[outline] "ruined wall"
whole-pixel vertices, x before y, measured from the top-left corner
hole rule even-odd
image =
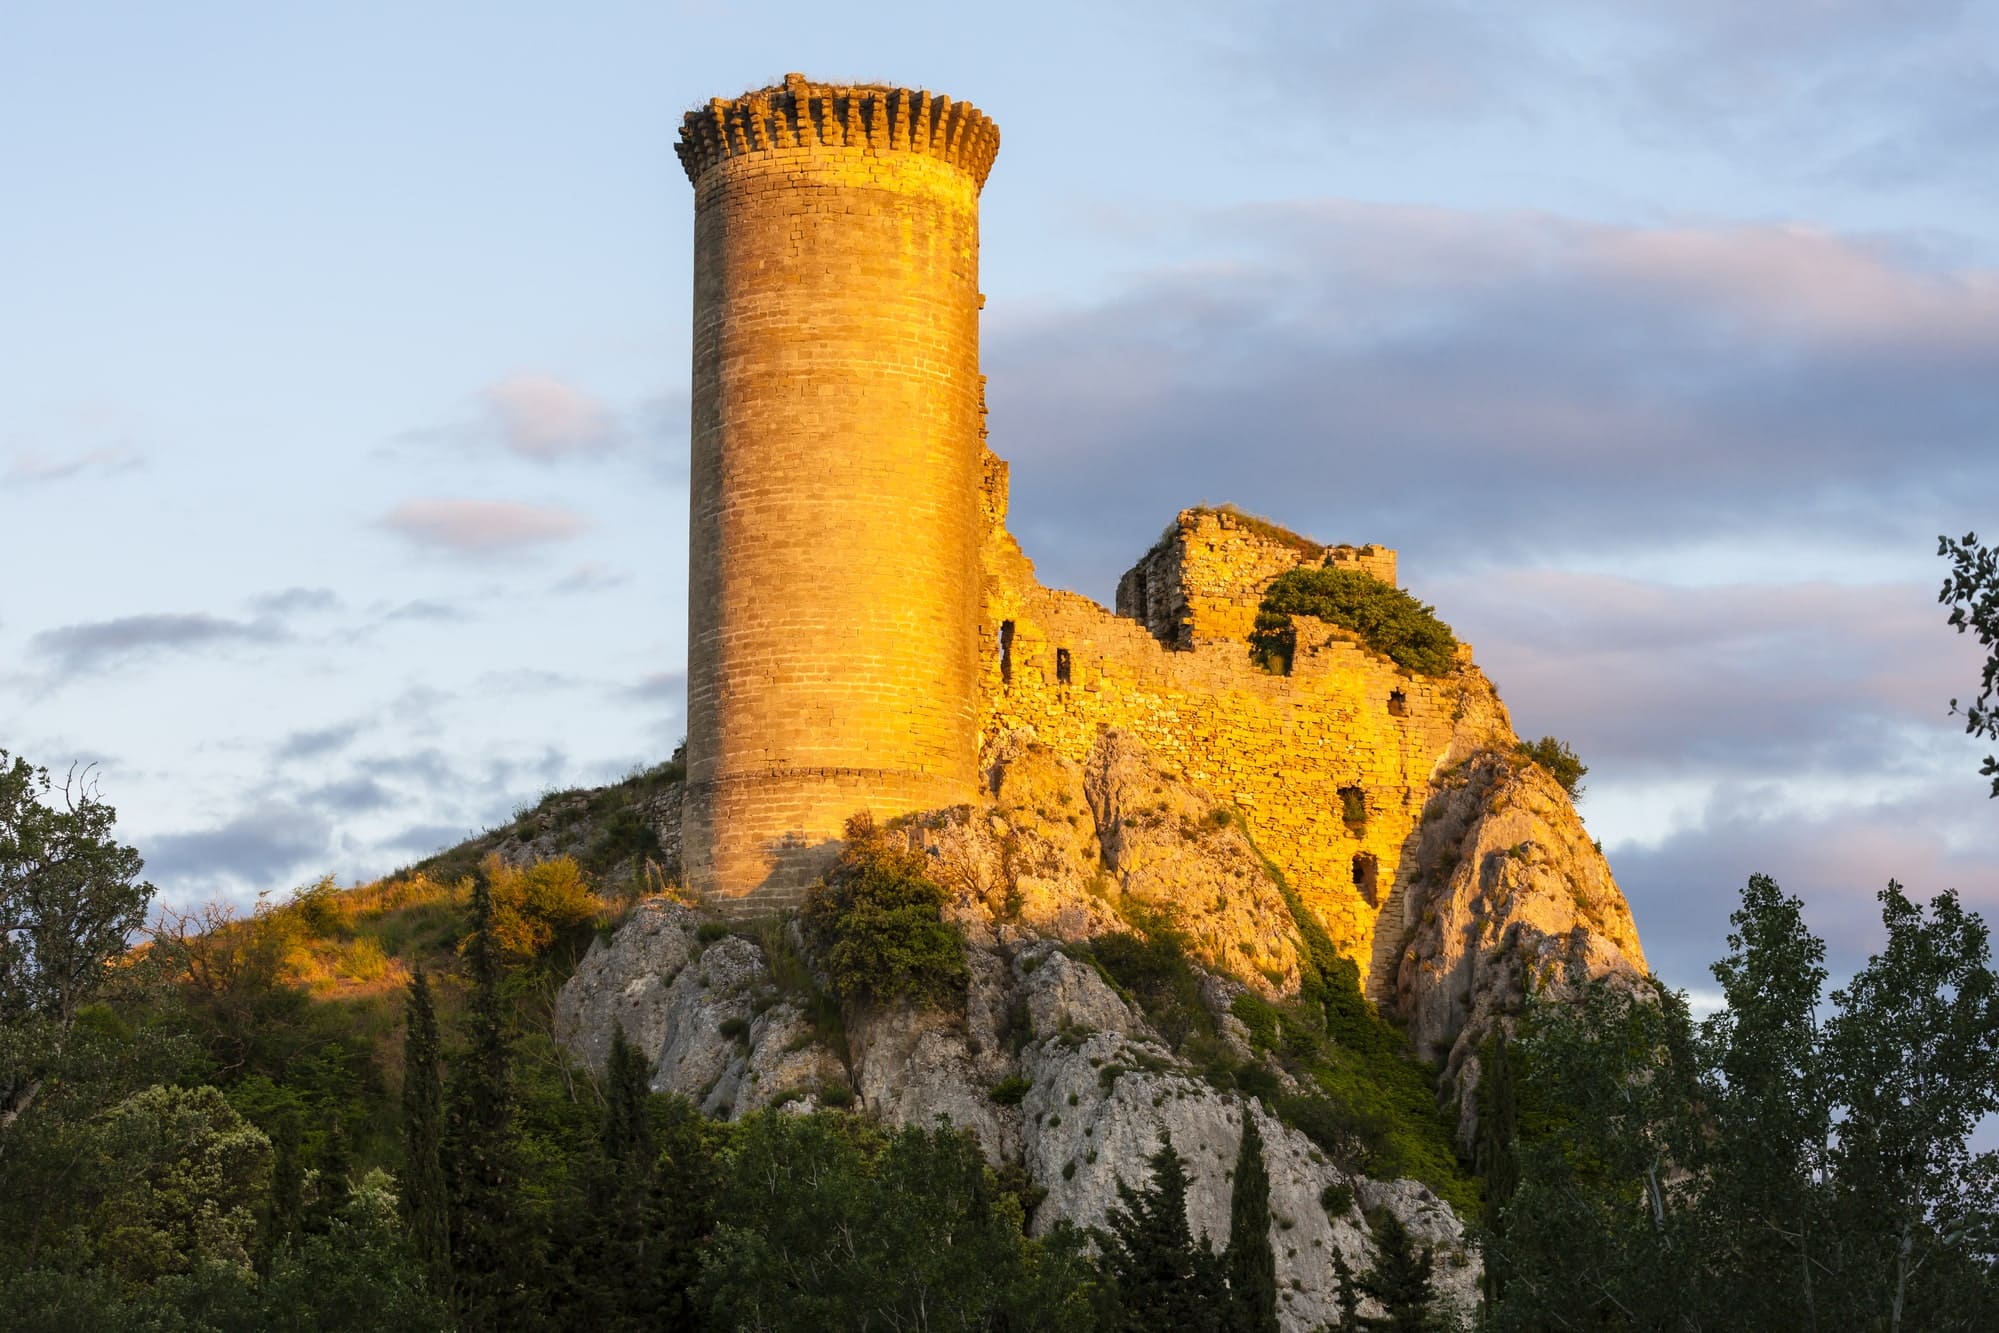
[[[1201,642],[1241,642],[1251,630],[1265,589],[1277,576],[1299,566],[1356,568],[1392,585],[1397,582],[1396,552],[1380,546],[1325,546],[1256,518],[1225,508],[1203,507],[1182,511],[1164,535],[1119,581],[1115,604],[1118,615],[1139,620],[1165,646],[1189,650]]]
[[[846,816],[864,807],[883,814],[955,804],[975,789],[978,712],[983,389],[978,367],[978,196],[998,147],[993,123],[969,105],[900,88],[815,86],[794,74],[781,86],[714,103],[685,117],[678,153],[695,190],[688,759],[684,859],[690,887],[713,899],[754,894],[757,909],[793,903],[830,857]]]
[[[1459,671],[1447,678],[1417,677],[1369,650],[1343,629],[1297,617],[1298,647],[1291,676],[1269,675],[1251,663],[1244,637],[1254,616],[1253,588],[1306,559],[1324,563],[1326,550],[1346,550],[1345,560],[1394,577],[1393,553],[1376,548],[1326,548],[1313,557],[1212,511],[1189,511],[1146,560],[1148,593],[1179,588],[1179,602],[1143,619],[1119,616],[1076,594],[1042,588],[1004,525],[1006,469],[994,459],[987,466],[986,612],[988,652],[984,665],[987,704],[981,742],[1025,726],[1061,754],[1080,761],[1103,729],[1133,731],[1169,768],[1231,803],[1262,852],[1277,864],[1343,949],[1360,962],[1373,995],[1393,982],[1395,955],[1407,931],[1415,832],[1432,780],[1442,768],[1482,747],[1513,741],[1505,710],[1462,646]],[[1127,574],[1120,604],[1138,609]]]

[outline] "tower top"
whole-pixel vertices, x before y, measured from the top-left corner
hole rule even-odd
[[[962,169],[982,188],[998,151],[999,133],[994,121],[969,103],[921,90],[876,84],[817,84],[794,72],[781,83],[727,99],[717,98],[684,116],[676,152],[692,183],[717,162],[731,157],[782,149],[821,146],[866,148],[877,153],[910,152],[935,157]]]

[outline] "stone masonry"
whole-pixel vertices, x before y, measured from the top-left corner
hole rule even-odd
[[[1247,638],[1269,581],[1302,564],[1353,567],[1395,583],[1396,553],[1378,546],[1324,546],[1232,510],[1190,509],[1119,583],[1116,615],[1084,597],[1041,587],[1005,526],[1007,467],[984,447],[984,395],[978,360],[978,197],[999,145],[993,122],[966,104],[901,88],[815,85],[795,74],[782,84],[688,113],[678,150],[696,193],[688,763],[683,852],[690,887],[716,905],[747,913],[792,906],[833,855],[846,817],[865,808],[882,817],[964,803],[979,794],[984,748],[1021,729],[1078,763],[1106,729],[1136,735],[1167,769],[1226,797],[1251,837],[1381,992],[1414,922],[1413,853],[1425,800],[1441,770],[1481,749],[1512,747],[1510,721],[1465,647],[1449,677],[1411,675],[1340,629],[1301,617],[1291,674],[1272,675],[1250,660]]]
[[[975,788],[984,396],[979,367],[978,196],[998,148],[997,128],[971,105],[901,88],[817,85],[793,74],[782,84],[688,113],[677,151],[695,190],[688,762],[684,860],[691,888],[717,900],[754,894],[759,908],[792,903],[828,861],[847,815],[865,806],[885,815],[963,802]]]
[[[1263,589],[1282,572],[1305,564],[1356,567],[1392,582],[1396,553],[1380,547],[1324,547],[1229,511],[1189,510],[1121,582],[1117,616],[1078,594],[1043,588],[1005,526],[1006,465],[989,456],[986,487],[987,704],[982,741],[992,741],[1024,726],[1063,756],[1081,762],[1102,732],[1116,727],[1139,737],[1168,771],[1226,797],[1260,852],[1279,868],[1380,998],[1393,983],[1396,955],[1417,921],[1420,894],[1412,892],[1419,824],[1432,782],[1444,768],[1482,749],[1513,747],[1507,713],[1462,644],[1457,671],[1439,679],[1411,674],[1363,645],[1348,630],[1296,616],[1298,646],[1290,676],[1268,673],[1250,659],[1248,636]]]

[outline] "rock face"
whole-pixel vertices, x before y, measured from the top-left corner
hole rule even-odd
[[[1332,1254],[1362,1272],[1372,1263],[1369,1217],[1390,1210],[1436,1255],[1436,1287],[1452,1304],[1473,1305],[1479,1269],[1461,1218],[1420,1182],[1360,1176],[1241,1092],[1218,1090],[1076,946],[1109,933],[1172,926],[1198,965],[1201,1000],[1232,1063],[1256,1058],[1231,1003],[1248,992],[1279,1001],[1298,992],[1303,946],[1297,923],[1236,818],[1214,793],[1173,774],[1128,734],[1107,730],[1078,763],[1019,730],[988,745],[982,803],[910,817],[894,827],[928,858],[966,942],[969,982],[962,1014],[892,1008],[830,1014],[806,939],[785,921],[723,923],[675,899],[646,899],[611,940],[597,942],[557,999],[557,1036],[585,1063],[601,1069],[617,1023],[652,1061],[654,1088],[684,1094],[714,1116],[851,1104],[889,1124],[930,1127],[939,1116],[972,1132],[993,1160],[1017,1163],[1044,1194],[1030,1228],[1101,1225],[1117,1201],[1117,1182],[1142,1185],[1163,1136],[1188,1160],[1190,1224],[1218,1248],[1227,1241],[1229,1183],[1245,1114],[1256,1115],[1265,1140],[1284,1329],[1311,1330],[1338,1317]],[[1480,1040],[1515,1013],[1529,986],[1560,995],[1571,965],[1586,975],[1643,976],[1644,964],[1627,908],[1566,797],[1544,772],[1507,752],[1488,749],[1438,775],[1404,854],[1414,867],[1402,909],[1389,1008],[1406,1025],[1419,1054],[1441,1065],[1440,1102],[1458,1104],[1460,1144],[1471,1143]],[[1288,1091],[1300,1086],[1272,1060],[1267,1070]]]
[[[1546,771],[1509,755],[1485,752],[1443,776],[1422,815],[1409,908],[1414,924],[1399,958],[1393,1003],[1420,1056],[1442,1065],[1444,1093],[1459,1104],[1459,1149],[1469,1153],[1475,1132],[1480,1043],[1518,1014],[1527,994],[1571,998],[1577,981],[1605,977],[1641,980],[1648,971],[1628,907],[1565,794]]]

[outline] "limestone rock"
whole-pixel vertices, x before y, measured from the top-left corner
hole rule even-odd
[[[1518,1013],[1529,992],[1562,999],[1572,995],[1570,977],[1642,980],[1648,971],[1628,906],[1565,793],[1543,769],[1511,755],[1489,751],[1473,757],[1441,782],[1424,811],[1416,854],[1417,869],[1407,901],[1407,940],[1396,971],[1393,1007],[1421,1056],[1443,1065],[1445,1098],[1459,1104],[1459,1148],[1469,1152],[1476,1127],[1477,1046]]]
[[[650,1056],[657,1055],[677,1017],[668,988],[700,947],[697,937],[699,916],[693,908],[668,898],[644,899],[610,940],[595,940],[556,999],[555,1034],[558,1041],[594,1073],[603,1074],[616,1027],[622,1024],[628,1040]]]

